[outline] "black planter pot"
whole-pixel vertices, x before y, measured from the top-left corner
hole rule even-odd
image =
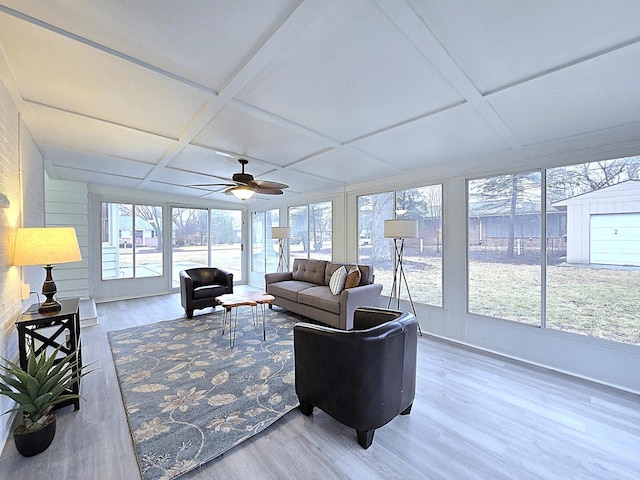
[[[47,449],[52,442],[56,431],[56,419],[54,415],[52,418],[43,428],[34,432],[24,432],[22,426],[17,427],[14,431],[14,439],[16,447],[19,453],[27,458],[38,454]]]

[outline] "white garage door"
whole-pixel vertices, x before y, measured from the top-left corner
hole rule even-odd
[[[590,262],[597,264],[624,265],[633,265],[640,266],[640,213],[628,213],[624,214],[603,214],[591,215],[590,222]]]

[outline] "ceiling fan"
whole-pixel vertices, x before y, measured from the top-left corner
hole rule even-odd
[[[217,186],[228,186],[224,193],[228,195],[233,195],[237,198],[244,201],[250,198],[257,193],[269,195],[283,195],[283,189],[290,187],[285,184],[271,181],[254,179],[253,175],[245,172],[245,167],[249,161],[245,159],[238,159],[242,169],[241,173],[234,173],[231,179],[214,175],[210,175],[228,183],[199,184],[194,186],[206,187]]]

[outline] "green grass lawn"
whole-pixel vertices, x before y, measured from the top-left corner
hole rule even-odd
[[[546,327],[640,346],[640,269],[598,268],[567,266],[547,266],[547,312]],[[539,265],[472,261],[469,267],[469,310],[474,313],[512,320],[534,325],[541,325],[541,269]],[[442,288],[439,257],[415,258],[408,257],[406,274],[414,302],[441,306]],[[388,295],[391,289],[392,273],[390,269],[375,268],[376,282],[384,285],[383,294]],[[403,288],[402,298],[407,299],[406,292]]]
[[[547,327],[640,346],[640,271],[634,270],[594,268],[567,266],[548,266],[547,271]],[[470,266],[470,311],[474,312],[538,325],[540,321],[540,266],[478,262],[473,262]]]
[[[600,269],[556,266],[548,268],[547,305],[547,327],[633,344],[640,345],[640,270]]]

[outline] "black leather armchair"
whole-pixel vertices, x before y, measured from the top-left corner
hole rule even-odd
[[[380,308],[356,308],[354,315],[354,329],[348,331],[298,322],[294,327],[295,371],[296,392],[298,396],[302,413],[309,416],[316,406],[338,421],[356,430],[358,442],[365,450],[372,444],[375,429],[385,425],[399,414],[409,414],[415,397],[417,349],[417,320],[413,314]]]
[[[185,311],[187,318],[192,318],[195,309],[201,309],[212,306],[214,307],[219,303],[214,299],[218,296],[229,293],[233,293],[233,274],[219,268],[213,267],[200,267],[180,271],[181,303]]]

